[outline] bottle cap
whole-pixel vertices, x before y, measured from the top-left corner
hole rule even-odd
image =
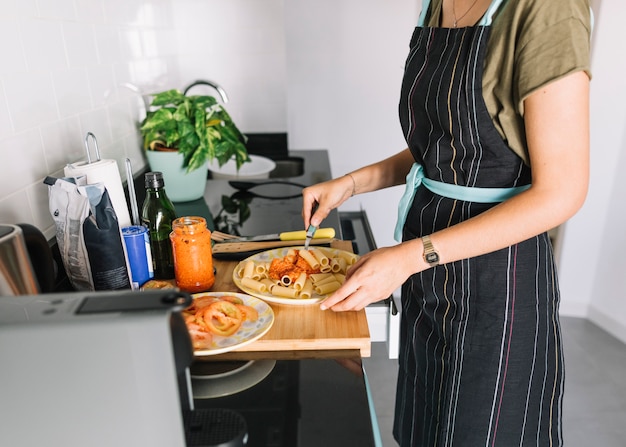
[[[163,176],[161,172],[146,172],[145,175],[145,188],[164,188],[164,181]]]

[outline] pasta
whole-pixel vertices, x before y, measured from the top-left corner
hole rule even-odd
[[[314,298],[314,293],[321,296],[331,294],[338,289],[345,281],[346,274],[351,265],[357,260],[357,256],[348,252],[328,250],[321,247],[317,247],[307,250],[290,249],[285,252],[285,256],[272,259],[271,262],[250,260],[243,261],[236,267],[235,274],[241,281],[241,285],[253,291],[261,293],[268,293],[279,298],[306,299]]]

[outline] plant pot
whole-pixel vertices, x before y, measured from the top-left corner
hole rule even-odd
[[[183,155],[178,152],[172,151],[155,151],[147,150],[146,155],[151,171],[156,172],[162,172],[165,184],[165,189],[169,198],[174,202],[182,202],[195,200],[203,197],[205,191],[208,173],[208,163],[200,168],[188,173],[185,168],[182,168],[183,160]]]

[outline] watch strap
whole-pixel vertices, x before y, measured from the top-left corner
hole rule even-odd
[[[439,255],[435,249],[430,238],[430,236],[426,235],[421,238],[423,245],[424,252],[423,253],[424,260],[431,266],[435,266],[439,264]]]

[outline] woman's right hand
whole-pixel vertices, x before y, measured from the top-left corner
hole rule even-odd
[[[329,214],[334,209],[338,207],[354,194],[354,185],[353,181],[349,175],[345,176],[307,187],[303,189],[303,202],[302,215],[305,228],[311,225],[319,227],[321,223]]]

